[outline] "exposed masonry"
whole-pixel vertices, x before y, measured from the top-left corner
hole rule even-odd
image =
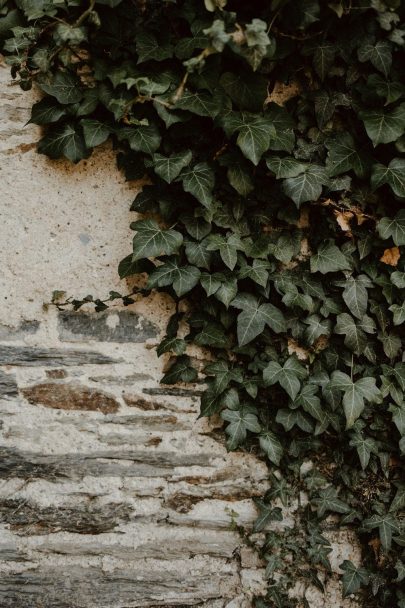
[[[261,496],[268,486],[267,465],[252,453],[227,453],[219,419],[197,419],[202,385],[166,387],[158,383],[165,361],[158,360],[154,350],[173,304],[155,295],[129,308],[96,315],[88,312],[58,313],[54,308],[43,310],[53,290],[66,290],[68,295],[104,297],[110,289],[124,292],[132,287],[117,280],[116,263],[127,254],[132,237],[128,227],[135,214],[127,213],[137,185],[125,184],[114,168],[112,152],[106,149],[75,167],[37,155],[32,145],[39,131],[27,122],[34,93],[24,93],[9,83],[9,68],[0,65],[0,196],[7,204],[0,207],[0,606],[6,608],[111,608],[203,606],[209,608],[249,608],[253,594],[265,591],[264,566],[233,530],[231,520],[250,527],[257,514],[251,497]],[[335,578],[323,596],[315,590],[306,594],[312,608],[345,608],[353,604],[343,600]],[[359,558],[352,539],[344,535],[333,539],[332,565],[335,573],[341,560]],[[295,522],[292,508],[275,525],[281,530]]]

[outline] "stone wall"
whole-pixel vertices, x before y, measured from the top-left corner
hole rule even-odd
[[[105,297],[110,289],[125,292],[128,286],[119,282],[116,269],[119,260],[129,253],[131,241],[129,207],[137,186],[125,184],[114,165],[113,155],[108,147],[75,166],[38,156],[33,143],[40,135],[36,127],[26,125],[34,94],[21,92],[10,80],[8,67],[0,65],[0,349],[0,604],[1,608],[117,608],[202,605],[212,608],[241,608],[250,606],[252,595],[264,590],[263,565],[232,529],[231,520],[250,526],[256,515],[252,497],[263,493],[268,485],[266,464],[249,453],[227,453],[218,420],[197,420],[200,386],[165,388],[158,384],[164,362],[156,357],[155,348],[172,305],[157,294],[126,309],[113,309],[104,314],[58,312],[55,307],[44,307],[54,290],[65,290],[68,295]],[[315,593],[313,607],[346,606],[334,581],[324,598]],[[354,553],[346,539],[338,539],[334,546],[334,566]],[[287,512],[281,526],[292,525],[291,514]]]

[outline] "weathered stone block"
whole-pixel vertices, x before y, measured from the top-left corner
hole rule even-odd
[[[155,338],[158,334],[158,330],[155,325],[143,317],[133,312],[123,310],[118,312],[110,313],[111,312],[93,313],[64,311],[59,313],[58,320],[59,335],[61,340],[65,341],[74,342],[93,340],[100,341],[124,343],[129,342],[138,343],[142,343],[151,338]]]
[[[31,335],[35,333],[38,329],[40,324],[38,321],[29,321],[25,320],[20,323],[19,327],[14,328],[0,323],[0,340],[17,340],[25,338],[27,335]]]
[[[65,350],[53,348],[38,348],[30,347],[8,346],[0,345],[0,365],[25,366],[47,366],[51,367],[68,366],[74,366],[90,364],[100,364],[117,363],[120,359],[115,359],[97,352],[89,351],[85,351]]]
[[[18,390],[16,382],[14,376],[8,373],[2,372],[0,369],[0,396],[15,396],[18,394]]]
[[[116,412],[119,408],[118,402],[111,396],[100,391],[76,384],[43,383],[22,389],[23,396],[32,404],[58,409],[69,410],[79,410],[98,411],[105,414]]]

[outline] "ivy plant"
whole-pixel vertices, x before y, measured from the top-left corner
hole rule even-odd
[[[193,382],[199,375],[187,350],[192,344],[210,348],[215,359],[205,367],[206,388],[201,401],[201,416],[222,415],[229,450],[248,448],[268,459],[272,487],[257,504],[260,515],[252,532],[262,534],[259,550],[267,566],[268,594],[256,600],[257,607],[311,606],[304,591],[312,584],[322,591],[330,574],[328,529],[352,528],[362,548],[362,563],[341,563],[343,596],[355,594],[362,607],[405,608],[405,561],[403,461],[405,420],[404,303],[405,273],[405,81],[404,77],[405,5],[399,0],[251,0],[89,0],[1,0],[0,5],[0,34],[12,73],[25,91],[35,82],[44,95],[32,108],[31,122],[45,127],[37,149],[51,158],[66,158],[75,163],[91,155],[93,148],[111,139],[125,178],[146,183],[131,207],[143,217],[134,223],[133,251],[119,264],[120,277],[147,272],[147,283],[141,294],[155,289],[169,294],[177,305],[157,354],[170,353],[171,366],[162,380],[167,383]],[[297,525],[280,533],[269,530],[268,522],[281,519],[280,505],[297,504]],[[301,581],[304,592],[294,599],[288,591]],[[109,304],[96,299],[97,311]],[[72,303],[77,309],[90,298]],[[180,322],[189,332],[178,334]],[[123,296],[112,291],[109,301]]]

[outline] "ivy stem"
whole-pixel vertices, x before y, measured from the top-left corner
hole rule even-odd
[[[73,26],[74,27],[79,27],[87,18],[94,9],[96,1],[97,0],[90,0],[90,4],[89,6],[76,21]]]

